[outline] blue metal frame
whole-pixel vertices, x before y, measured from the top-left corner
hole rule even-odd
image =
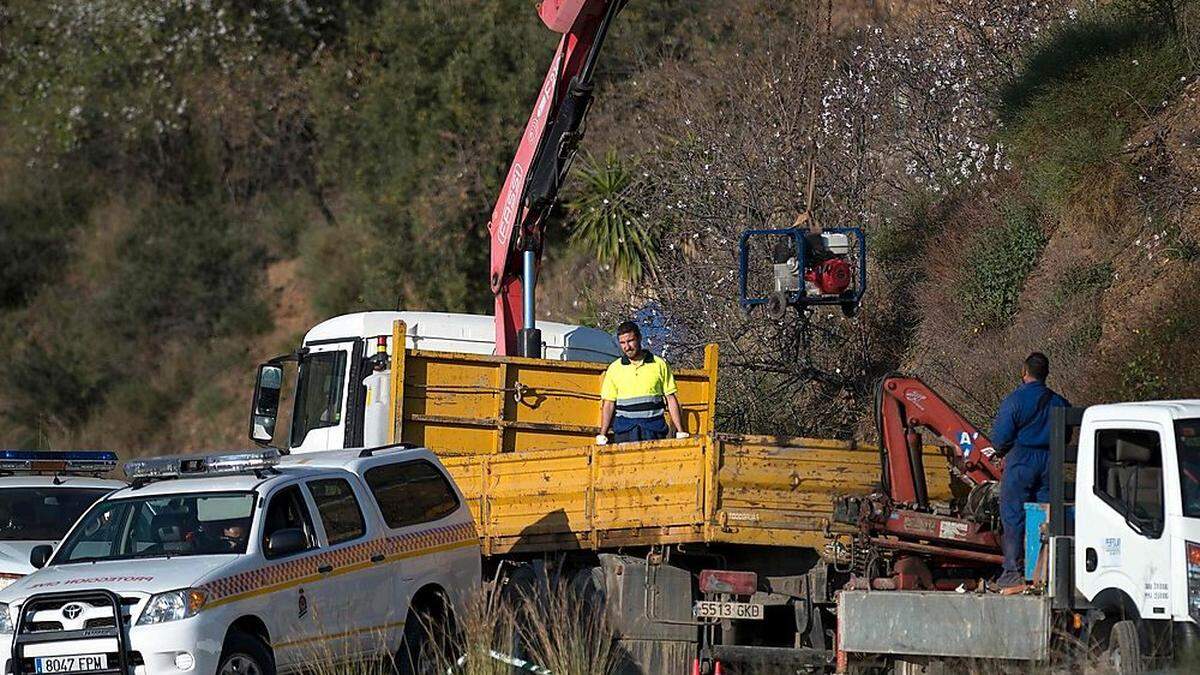
[[[742,233],[739,244],[739,304],[746,310],[769,302],[769,297],[749,297],[747,285],[749,262],[749,242],[751,238],[762,236],[790,236],[793,241],[802,276],[808,264],[805,255],[804,235],[809,231],[799,228],[780,228],[776,229],[757,229],[747,230]],[[846,228],[825,228],[823,232],[852,235],[856,239],[858,247],[857,256],[858,278],[852,294],[833,297],[820,297],[810,298],[807,294],[802,277],[799,289],[788,293],[788,304],[793,306],[859,304],[867,288],[866,261],[866,240],[864,231],[856,226]]]

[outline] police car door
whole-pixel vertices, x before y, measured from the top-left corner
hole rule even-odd
[[[473,526],[462,517],[458,495],[446,477],[430,462],[424,459],[401,460],[383,461],[365,469],[362,473],[384,522],[388,539],[388,566],[395,584],[392,620],[404,620],[413,594],[422,587],[434,583],[446,590],[459,608],[465,606],[467,597],[478,585],[480,574],[479,548],[469,545],[475,542]]]
[[[246,609],[264,618],[268,625],[277,664],[281,670],[309,660],[322,653],[320,639],[325,629],[313,620],[310,604],[319,601],[323,578],[324,553],[320,547],[309,501],[298,483],[290,483],[277,488],[268,494],[258,537],[258,546],[263,558],[263,593],[255,598],[253,606]],[[267,549],[267,541],[273,534],[288,529],[301,530],[307,545],[302,551],[273,556]]]
[[[391,621],[386,617],[390,606],[391,572],[384,564],[377,521],[367,518],[363,506],[365,499],[357,476],[339,473],[307,479],[306,486],[315,505],[320,536],[332,569],[326,585],[335,590],[332,594],[322,593],[322,605],[312,610],[330,616],[342,637],[338,640],[339,649],[348,654],[393,653],[399,641],[394,638],[401,623]]]
[[[298,453],[360,446],[362,442],[362,362],[363,340],[349,338],[342,340],[310,343],[305,346],[306,352],[300,359],[289,446],[293,453]]]

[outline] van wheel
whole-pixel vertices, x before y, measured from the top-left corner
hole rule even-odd
[[[1134,675],[1143,672],[1143,664],[1140,643],[1136,624],[1130,620],[1123,620],[1114,624],[1109,634],[1107,646],[1104,654],[1105,660],[1111,668],[1113,672],[1119,675]]]
[[[217,675],[275,675],[276,671],[273,656],[265,644],[254,636],[236,630],[229,633],[225,641],[217,670]]]
[[[400,646],[394,658],[395,670],[398,675],[435,675],[449,667],[449,663],[442,664],[430,633],[440,629],[431,623],[431,616],[424,614],[419,615],[410,611],[405,622]]]

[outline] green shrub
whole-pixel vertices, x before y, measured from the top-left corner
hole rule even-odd
[[[42,284],[54,278],[67,260],[73,233],[83,219],[86,208],[79,197],[56,199],[51,194],[39,194],[31,198],[15,200],[0,200],[0,309],[11,308],[26,304]]]
[[[1145,13],[1118,12],[1110,8],[1096,11],[1093,17],[1061,27],[1029,58],[1021,74],[1001,95],[1001,115],[1006,127],[1000,137],[1023,167],[1027,188],[1039,198],[1043,206],[1061,205],[1077,187],[1081,178],[1110,162],[1120,151],[1131,130],[1141,125],[1151,110],[1181,90],[1181,79],[1189,70],[1188,56],[1176,36]]]
[[[956,295],[963,308],[963,316],[970,322],[983,328],[995,328],[1007,324],[1015,313],[1020,294],[1029,273],[1035,268],[1047,239],[1031,206],[1010,201],[1002,204],[1003,224],[984,230],[973,245],[961,259],[965,278]]]
[[[1057,306],[1062,307],[1071,301],[1105,289],[1111,285],[1113,278],[1113,266],[1107,262],[1093,264],[1081,265],[1069,268],[1060,276],[1054,291],[1054,301]]]
[[[577,172],[580,186],[568,206],[574,221],[571,234],[572,242],[583,247],[601,263],[611,265],[622,278],[635,283],[641,279],[644,272],[653,266],[657,259],[655,233],[644,220],[637,206],[637,192],[639,183],[635,177],[635,170],[619,159],[615,151],[609,151],[601,161],[588,155]]]
[[[112,278],[100,297],[110,330],[128,338],[152,337],[159,339],[182,337],[203,338],[216,335],[258,332],[270,326],[270,319],[259,297],[263,252],[246,226],[237,223],[218,203],[206,202],[191,204],[166,202],[147,209],[121,240],[121,254],[113,264]]]

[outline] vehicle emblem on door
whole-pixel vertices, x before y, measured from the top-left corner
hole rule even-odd
[[[62,606],[62,615],[69,620],[75,620],[83,613],[84,607],[78,603],[70,603]]]

